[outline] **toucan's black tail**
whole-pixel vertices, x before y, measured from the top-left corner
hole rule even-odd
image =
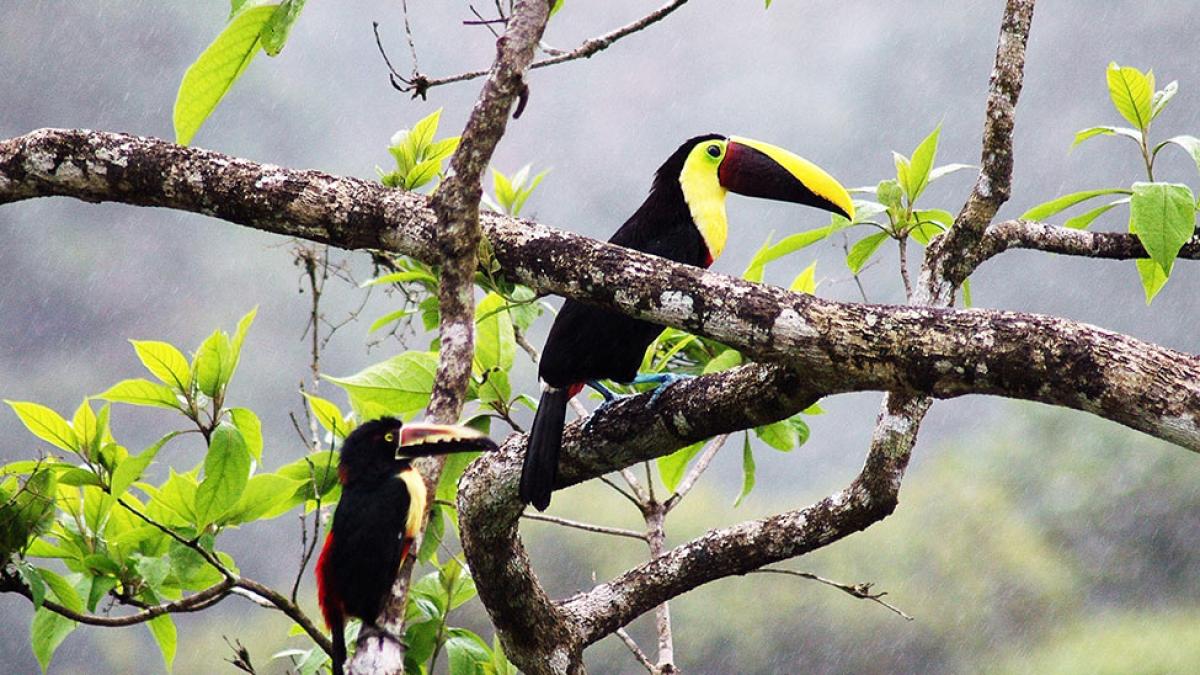
[[[333,645],[332,660],[332,671],[333,675],[344,675],[345,662],[347,657],[347,651],[344,636],[344,624],[342,616],[339,614],[330,622],[331,640]]]
[[[557,477],[558,463],[567,403],[570,397],[570,389],[549,387],[542,394],[529,436],[528,444],[523,466],[519,492],[522,502],[533,504],[540,512],[548,507]]]

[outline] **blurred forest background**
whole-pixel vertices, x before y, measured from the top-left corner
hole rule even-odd
[[[1003,400],[978,398],[938,403],[925,424],[897,514],[877,526],[788,566],[847,582],[875,582],[914,622],[815,583],[765,574],[720,581],[673,602],[678,664],[695,673],[841,673],[945,672],[1200,673],[1200,460],[1191,453],[1086,415]],[[891,149],[906,153],[941,121],[939,162],[976,162],[986,87],[1003,3],[997,0],[887,2],[778,0],[766,11],[758,0],[691,3],[664,22],[588,60],[533,72],[529,107],[499,146],[495,166],[509,173],[527,162],[550,172],[522,215],[605,239],[644,198],[653,170],[685,137],[711,130],[760,138],[804,154],[848,185],[871,185],[892,174]],[[307,377],[307,344],[301,337],[310,307],[288,241],[191,214],[41,199],[0,209],[0,398],[40,401],[61,411],[141,370],[125,338],[164,339],[186,347],[260,306],[230,397],[263,417],[267,464],[281,466],[305,452],[287,416],[300,408],[297,384]],[[394,62],[408,70],[398,1],[310,2],[280,58],[258,57],[193,143],[264,162],[374,179],[392,133],[443,106],[442,134],[458,133],[478,91],[478,81],[433,89],[426,103],[391,90],[370,30],[377,19]],[[1014,194],[1002,218],[1068,191],[1127,184],[1140,178],[1140,156],[1124,139],[1098,139],[1067,153],[1075,130],[1119,121],[1108,100],[1103,71],[1110,60],[1155,71],[1160,85],[1178,78],[1181,92],[1156,126],[1155,137],[1200,132],[1200,81],[1194,42],[1200,7],[1191,1],[1060,0],[1041,4],[1035,15],[1017,127]],[[171,138],[171,109],[182,72],[222,27],[229,2],[108,1],[85,3],[4,3],[0,11],[0,138],[47,126],[89,128]],[[1200,274],[1184,262],[1152,306],[1146,307],[1133,265],[1017,251],[988,262],[972,280],[975,305],[1064,315],[1192,353],[1200,352]],[[731,506],[742,480],[739,453],[729,448],[667,526],[674,543],[712,527],[804,505],[844,485],[860,469],[880,396],[866,393],[825,400],[807,445],[789,454],[758,449],[758,488],[738,509]],[[268,655],[288,644],[286,619],[234,598],[198,615],[179,616],[178,673],[233,672],[222,636],[243,640],[264,672],[283,671]],[[530,522],[525,529],[539,573],[551,594],[567,594],[645,559],[642,545]],[[434,77],[482,67],[493,58],[492,37],[482,28],[459,25],[471,15],[466,1],[409,1],[421,69]],[[57,673],[152,672],[163,667],[146,629],[81,629],[68,637],[50,669]],[[734,235],[716,271],[738,274],[765,237],[826,224],[818,213],[733,197],[728,206]],[[244,572],[276,586],[290,586],[299,559],[298,523],[289,515],[226,536]],[[568,2],[547,31],[547,43],[565,49],[646,13],[657,1]],[[376,293],[359,321],[339,331],[324,354],[325,373],[347,375],[400,349],[392,341],[369,348],[369,322],[395,305]],[[817,255],[821,296],[859,301],[839,240],[769,267],[767,282],[785,283]],[[637,513],[601,486],[585,485],[558,495],[553,514],[637,528]],[[29,601],[0,596],[0,660],[8,673],[37,671],[28,643]],[[132,449],[146,446],[175,421],[167,413],[115,407],[114,428]],[[903,297],[893,250],[862,276],[871,302],[901,302]],[[33,456],[37,444],[7,409],[0,416],[0,461]],[[641,666],[612,638],[587,652],[593,673],[636,673]],[[937,182],[923,202],[957,212],[972,179],[965,171]],[[359,306],[363,290],[331,283],[322,310],[335,322]],[[1164,151],[1160,179],[1198,184],[1196,167],[1183,153]],[[182,442],[160,456],[156,470],[197,461]],[[491,638],[482,609],[473,602],[459,620]],[[306,609],[316,612],[311,571],[302,587]],[[1119,209],[1093,227],[1125,230]],[[351,267],[365,279],[368,256],[356,254]],[[648,643],[651,628],[644,618],[631,632]],[[542,320],[530,340],[540,346],[549,322]],[[534,392],[532,369],[514,387]]]

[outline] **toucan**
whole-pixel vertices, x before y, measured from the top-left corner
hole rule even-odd
[[[421,527],[427,499],[425,481],[411,463],[416,457],[459,452],[495,450],[497,446],[481,432],[464,426],[421,423],[402,424],[398,419],[388,417],[365,422],[348,434],[340,451],[338,475],[342,490],[316,569],[319,603],[333,642],[333,675],[342,675],[347,653],[343,630],[348,617],[359,617],[365,628],[360,634],[380,633],[375,623],[389,596],[398,570]]]
[[[853,219],[854,207],[846,189],[820,167],[790,152],[763,142],[740,137],[709,134],[688,139],[658,168],[648,197],[608,242],[692,266],[709,267],[722,253],[727,237],[726,192],[809,205]],[[530,432],[519,489],[520,499],[544,511],[556,482],[566,404],[586,383],[595,387],[602,378],[625,383],[634,381],[646,350],[662,330],[661,326],[567,299],[551,327],[538,370],[544,388]],[[663,382],[662,377],[645,380]]]

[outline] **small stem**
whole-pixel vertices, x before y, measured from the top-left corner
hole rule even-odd
[[[848,584],[824,578],[811,573],[771,568],[763,568],[755,570],[751,573],[767,573],[794,576],[815,581],[839,589],[856,598],[872,601],[888,609],[908,621],[914,621],[912,617],[882,599],[886,592],[875,593],[871,592],[872,583]]]
[[[658,640],[658,663],[653,673],[670,673],[675,672],[673,639],[669,603],[664,602],[655,609],[655,621]],[[647,528],[647,539],[652,560],[663,554],[665,547],[665,522],[666,510],[663,504],[652,503],[644,511]]]
[[[913,296],[913,292],[908,270],[907,249],[907,236],[902,236],[897,238],[899,250],[899,263],[902,280],[905,291],[906,299],[911,302]]]
[[[558,517],[532,513],[524,513],[520,516],[525,519],[551,523],[595,533],[631,538],[646,542],[648,538],[646,534],[626,529],[590,524]]]
[[[615,633],[629,649],[636,659],[651,673],[655,673],[655,666],[628,633],[624,628],[618,628]]]
[[[696,483],[702,474],[706,471],[714,457],[727,441],[729,434],[722,434],[710,440],[695,463],[681,482],[674,494],[669,497],[664,504],[665,511],[670,512],[686,495]]]

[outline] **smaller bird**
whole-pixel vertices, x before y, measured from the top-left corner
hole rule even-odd
[[[344,633],[346,620],[352,616],[363,621],[363,634],[381,632],[375,623],[391,591],[398,570],[421,527],[427,499],[425,481],[411,463],[414,458],[448,453],[495,450],[497,446],[481,432],[464,426],[417,423],[405,424],[391,417],[364,422],[347,436],[341,449],[337,472],[343,491],[316,567],[319,604],[333,640],[333,674],[342,675],[347,654]]]

